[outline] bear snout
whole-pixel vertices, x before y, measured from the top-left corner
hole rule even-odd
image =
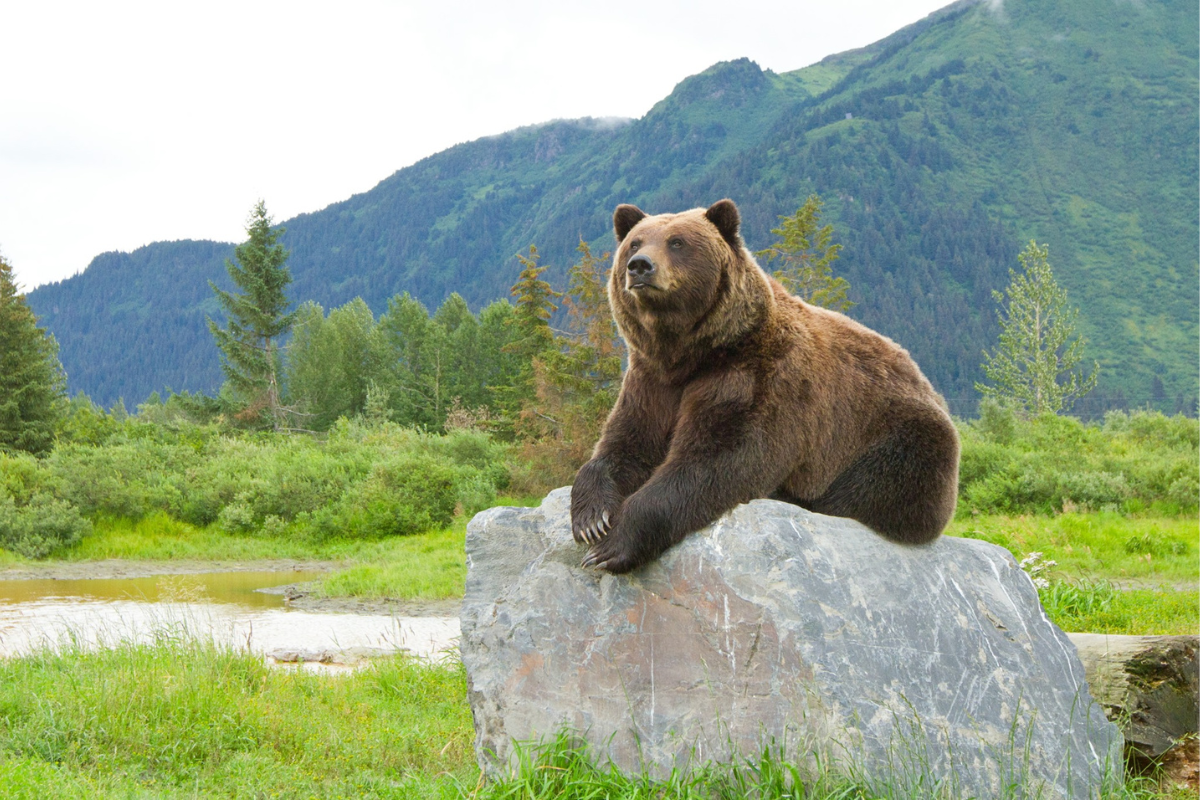
[[[653,278],[656,272],[656,268],[652,260],[646,254],[636,254],[627,262],[626,269],[627,274],[626,283],[626,288],[630,290],[654,286]]]

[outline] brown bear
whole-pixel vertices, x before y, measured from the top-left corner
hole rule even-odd
[[[614,316],[629,349],[629,363],[618,398],[591,459],[579,471],[570,496],[574,539],[591,546],[582,564],[619,574],[636,568],[741,503],[765,496],[789,501],[819,513],[854,518],[890,540],[914,544],[934,541],[954,514],[960,442],[944,403],[906,351],[889,339],[836,312],[813,306],[791,295],[760,268],[739,237],[740,217],[736,205],[726,198],[708,208],[651,216],[632,205],[619,205],[613,214],[617,248],[607,290]]]

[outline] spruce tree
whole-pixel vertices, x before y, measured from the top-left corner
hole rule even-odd
[[[524,268],[510,291],[514,301],[514,313],[511,323],[514,329],[514,340],[507,345],[507,350],[521,358],[521,371],[513,387],[520,396],[518,403],[529,398],[533,395],[534,361],[555,345],[555,338],[548,321],[557,309],[555,299],[561,297],[561,293],[553,290],[549,283],[539,278],[547,268],[538,264],[539,256],[535,245],[530,245],[528,256],[516,255]]]
[[[581,258],[568,272],[568,287],[563,299],[567,328],[535,362],[533,396],[528,402],[521,432],[526,441],[521,453],[521,458],[551,482],[569,481],[575,472],[588,458],[615,401],[620,385],[623,347],[614,322],[606,290],[606,255],[597,258],[584,241],[577,246]]]
[[[292,326],[297,312],[285,313],[289,303],[283,291],[292,279],[286,264],[288,253],[277,241],[284,229],[273,228],[264,202],[260,200],[253,209],[246,229],[249,239],[235,249],[235,261],[226,261],[226,269],[241,294],[223,291],[210,281],[210,285],[227,315],[228,325],[224,329],[210,318],[207,323],[222,354],[222,368],[227,380],[227,386],[238,407],[236,416],[242,421],[253,424],[269,424],[277,430],[285,426],[278,376],[281,372],[279,340]]]
[[[1076,336],[1075,327],[1078,311],[1067,306],[1066,293],[1055,281],[1048,260],[1048,247],[1032,242],[1017,256],[1024,270],[1019,274],[1010,268],[1010,283],[1005,293],[993,292],[993,298],[1002,306],[998,312],[1001,328],[999,344],[992,353],[984,352],[983,372],[995,385],[977,383],[976,387],[983,395],[1009,405],[1023,415],[1056,414],[1069,408],[1075,399],[1092,390],[1097,385],[1098,363],[1087,377],[1074,371],[1083,358],[1084,338]]]
[[[16,287],[12,267],[0,255],[0,452],[24,451],[36,454],[44,453],[53,447],[56,425],[65,410],[65,376],[57,356],[58,348],[54,338],[37,325],[37,319]]]
[[[831,243],[833,225],[819,226],[822,201],[814,193],[792,216],[780,216],[781,226],[770,231],[780,238],[770,247],[755,253],[765,263],[780,262],[780,269],[773,274],[787,290],[809,303],[844,312],[854,305],[846,296],[849,284],[843,277],[833,277],[831,265],[839,256],[841,245]]]
[[[567,439],[576,439],[590,448],[598,437],[604,421],[615,402],[621,379],[621,365],[625,350],[614,321],[606,289],[606,263],[608,254],[597,258],[582,240],[577,248],[581,259],[568,270],[568,287],[562,301],[567,311],[567,331],[543,357],[536,384],[536,396],[547,406],[546,415],[563,421]]]

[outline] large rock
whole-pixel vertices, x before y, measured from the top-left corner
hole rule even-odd
[[[549,738],[564,726],[586,737],[600,760],[658,774],[699,761],[761,754],[763,746],[781,747],[788,758],[811,763],[818,757],[902,789],[937,780],[950,796],[995,796],[1014,783],[1031,792],[1083,798],[1094,795],[1106,771],[1120,771],[1121,735],[1092,700],[1074,647],[1042,611],[1034,587],[1005,550],[982,542],[945,538],[929,546],[907,547],[889,543],[854,521],[819,516],[783,503],[761,500],[739,507],[631,576],[611,576],[577,566],[585,550],[571,540],[568,489],[558,489],[538,509],[494,508],[477,515],[467,529],[468,570],[461,641],[481,767],[494,774],[511,766],[515,742]]]

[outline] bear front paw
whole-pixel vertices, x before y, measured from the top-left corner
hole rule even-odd
[[[594,468],[590,462],[581,470],[572,489],[571,504],[572,534],[576,542],[587,544],[594,544],[606,537],[615,523],[621,507],[621,499],[614,484],[603,468]]]
[[[598,542],[607,535],[611,527],[611,517],[608,511],[604,510],[599,512],[598,519],[595,513],[581,515],[577,519],[573,513],[573,536],[576,542],[590,544]]]
[[[582,567],[601,569],[614,574],[626,573],[639,566],[644,560],[637,551],[633,541],[627,536],[613,534],[592,545],[581,563]]]

